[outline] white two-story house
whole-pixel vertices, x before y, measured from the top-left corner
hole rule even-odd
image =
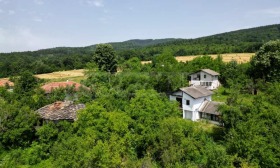
[[[174,100],[178,101],[182,110],[184,119],[189,119],[193,121],[197,121],[201,119],[205,119],[210,121],[216,124],[219,124],[220,118],[220,113],[216,111],[218,110],[219,102],[217,102],[211,101],[211,96],[213,92],[202,86],[192,86],[188,87],[180,88],[180,90],[170,95],[170,100]]]
[[[198,71],[191,74],[190,75],[190,85],[192,85],[199,86],[197,85],[203,86],[210,90],[212,90],[217,89],[220,85],[220,81],[219,83],[218,77],[220,74],[210,69],[202,69]]]

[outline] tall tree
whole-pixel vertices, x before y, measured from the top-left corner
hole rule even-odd
[[[16,94],[17,93],[20,94],[29,92],[33,90],[36,86],[38,82],[37,81],[36,77],[32,76],[34,75],[28,71],[23,71],[25,72],[21,73],[20,77],[15,81],[15,86],[14,90]]]
[[[275,40],[277,41],[271,41],[264,44],[252,59],[250,63],[251,63],[252,67],[251,72],[254,79],[262,79],[266,81],[280,81],[280,68],[279,70],[280,64],[280,40]]]
[[[116,55],[114,50],[112,46],[113,45],[107,44],[98,44],[97,46],[94,54],[93,59],[96,63],[101,71],[106,71],[112,73],[113,73],[117,71],[117,66]]]

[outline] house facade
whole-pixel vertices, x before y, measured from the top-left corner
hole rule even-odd
[[[180,89],[179,91],[175,92],[171,95],[170,96],[170,100],[178,101],[182,110],[184,120],[185,119],[189,119],[193,121],[197,121],[203,119],[209,120],[215,124],[219,124],[220,117],[220,113],[218,112],[217,112],[219,104],[221,103],[217,102],[213,102],[211,99],[211,95],[214,93],[213,92],[202,86],[198,86],[194,85],[193,86],[181,88]]]
[[[198,71],[191,74],[190,75],[190,85],[201,86],[203,86],[210,90],[212,90],[217,89],[220,85],[220,81],[219,83],[218,77],[220,74],[210,69],[202,69]]]

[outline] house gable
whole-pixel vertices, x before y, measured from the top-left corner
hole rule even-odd
[[[220,74],[212,70],[208,69],[202,69],[194,73],[190,74],[191,79],[190,81],[190,85],[194,85],[199,86],[197,85],[203,86],[210,90],[216,89],[220,84],[218,80],[218,77]]]

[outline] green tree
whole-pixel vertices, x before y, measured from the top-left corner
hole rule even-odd
[[[125,72],[140,72],[141,68],[141,63],[140,59],[136,57],[133,57],[123,63],[121,66],[122,71]]]
[[[220,110],[222,114],[225,126],[225,145],[229,154],[236,155],[235,161],[235,165],[238,167],[246,162],[250,164],[258,165],[261,167],[279,167],[280,162],[279,147],[279,131],[276,130],[280,128],[279,116],[280,118],[279,108],[272,105],[268,104],[263,96],[259,95],[253,99],[252,104],[243,101],[239,101],[232,105],[224,105]]]
[[[280,40],[275,40],[277,41],[271,41],[264,44],[252,59],[250,62],[252,66],[251,73],[255,80],[259,78],[262,79],[266,81],[280,81]]]
[[[96,48],[95,52],[93,56],[93,60],[95,61],[98,66],[98,67],[101,71],[105,71],[108,72],[113,73],[117,71],[117,66],[116,55],[114,50],[112,46],[113,45],[107,44],[98,44]]]
[[[26,71],[22,73],[21,73],[19,78],[17,79],[16,79],[15,83],[15,87],[14,89],[15,93],[21,94],[29,92],[33,90],[36,86],[38,82],[36,78],[33,75],[33,74],[27,71]]]
[[[37,116],[30,108],[25,106],[21,107],[19,107],[15,104],[7,104],[4,100],[0,99],[0,144],[2,144],[7,149],[21,146],[22,147],[28,146],[34,138],[35,136],[35,127],[34,127],[37,121]]]

